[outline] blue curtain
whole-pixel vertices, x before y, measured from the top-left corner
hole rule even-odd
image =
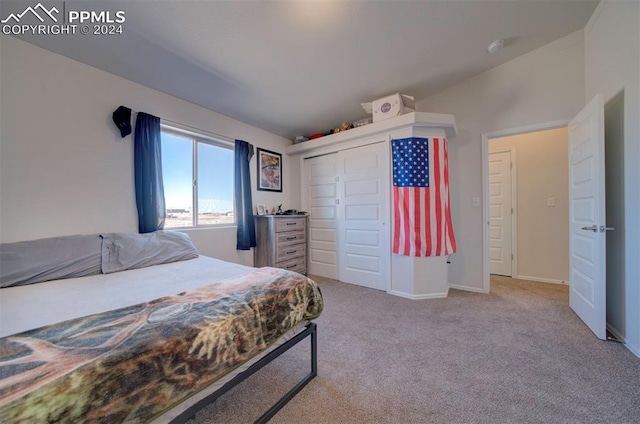
[[[249,250],[256,245],[255,227],[253,213],[252,198],[249,162],[254,153],[253,146],[245,141],[237,140],[235,142],[234,192],[235,198],[235,210],[237,222],[237,250]]]
[[[139,233],[147,233],[163,229],[166,215],[162,172],[161,149],[161,137],[160,118],[138,111],[136,122],[134,145],[134,157],[136,200],[138,213]]]

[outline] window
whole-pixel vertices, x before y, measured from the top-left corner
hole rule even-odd
[[[188,131],[162,124],[162,165],[166,210],[165,229],[178,228],[234,224],[234,156],[232,144]]]

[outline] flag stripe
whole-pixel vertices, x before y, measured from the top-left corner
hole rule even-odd
[[[442,249],[441,254],[446,255],[448,251],[447,246],[447,240],[448,232],[446,226],[446,216],[447,204],[446,200],[447,192],[447,187],[445,186],[444,171],[444,152],[443,143],[441,140],[439,149],[440,163],[442,168],[441,179],[441,185],[440,183],[441,191],[441,209],[443,226],[442,227]]]
[[[433,237],[435,225],[435,219],[431,219],[434,217],[433,202],[431,196],[431,190],[425,194],[425,211],[427,227],[427,243],[426,255],[431,256],[434,254],[433,249]],[[430,180],[433,181],[433,167],[429,167]]]
[[[427,228],[428,220],[427,222],[428,214],[428,197],[425,192],[422,202],[423,206],[421,212],[421,220],[420,218],[421,226],[420,230],[421,238],[421,248],[419,252],[419,256],[425,256],[427,251],[428,242],[427,237],[428,232]]]
[[[420,237],[420,229],[422,226],[422,222],[420,216],[420,210],[422,209],[422,205],[420,202],[420,188],[414,188],[413,191],[414,191],[413,214],[415,222],[415,231],[410,232],[414,235],[415,240],[413,244],[414,252],[414,255],[411,256],[420,256],[420,252],[422,239]]]
[[[410,255],[411,239],[412,234],[411,230],[412,226],[411,219],[411,189],[404,187],[405,200],[404,217],[405,218],[404,225],[404,249],[405,255]]]
[[[393,246],[393,250],[392,250],[394,254],[399,254],[399,243],[400,225],[400,221],[399,217],[400,213],[399,202],[399,196],[398,192],[399,188],[394,186],[393,189],[393,194],[394,202],[393,200],[394,208],[394,229]]]
[[[447,203],[446,216],[446,225],[448,233],[447,239],[449,243],[449,250],[445,253],[450,254],[456,252],[456,245],[452,222],[450,206],[449,172],[448,163],[448,146],[446,142],[444,144],[444,156],[445,170],[444,174],[446,191],[446,195],[445,199]]]
[[[436,222],[441,222],[442,218],[441,209],[442,198],[441,200],[440,177],[440,168],[439,145],[437,138],[433,140],[433,156],[434,160],[432,165],[434,169],[434,173],[435,179],[434,184],[435,194],[434,198],[435,204]],[[442,225],[436,225],[436,256],[441,255],[442,243]]]

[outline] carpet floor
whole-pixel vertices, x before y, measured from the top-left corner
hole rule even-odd
[[[317,277],[327,306],[318,321],[319,341],[318,353],[319,375],[312,381],[272,419],[271,423],[640,423],[640,360],[619,343],[599,341],[568,307],[568,288],[564,286],[491,277],[492,292],[488,295],[454,290],[445,299],[409,300],[377,291]],[[197,414],[190,424],[253,422],[309,371],[309,343],[305,341],[274,361]]]

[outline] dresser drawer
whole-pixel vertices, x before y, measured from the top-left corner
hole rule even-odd
[[[306,258],[304,257],[299,258],[283,262],[276,263],[276,267],[289,270],[304,274],[306,274]]]
[[[287,232],[283,233],[279,233],[276,235],[277,243],[277,248],[280,249],[284,247],[306,242],[306,232],[297,230],[295,231]]]
[[[275,231],[276,233],[288,231],[300,230],[305,231],[305,226],[306,220],[298,218],[280,218],[275,220]]]
[[[278,249],[276,253],[276,263],[289,260],[294,258],[303,257],[306,255],[306,243],[301,243],[293,245],[284,247]]]

